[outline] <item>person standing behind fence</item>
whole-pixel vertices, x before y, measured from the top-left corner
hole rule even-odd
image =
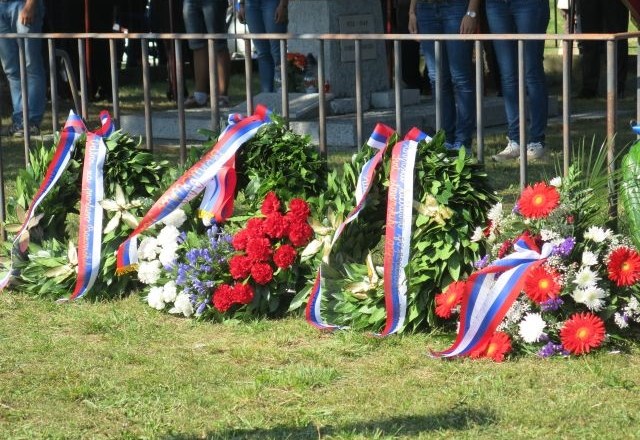
[[[621,0],[579,0],[577,4],[581,33],[618,33],[627,32],[629,21],[629,11]],[[600,70],[605,48],[604,41],[583,41],[579,42],[581,57],[582,87],[578,97],[585,98],[593,98],[597,96],[600,77]],[[619,98],[624,95],[628,68],[628,40],[622,39],[617,42],[617,89]]]
[[[31,134],[39,134],[39,129],[44,113],[46,102],[46,83],[45,72],[41,50],[41,39],[25,38],[25,57],[28,97],[28,129]],[[2,0],[0,4],[0,34],[9,33],[17,33],[24,34],[41,32],[44,18],[44,5],[42,0]],[[20,72],[18,40],[14,39],[0,38],[0,59],[9,84],[13,110],[12,123],[1,135],[8,136],[22,136],[24,123],[23,119],[22,94]]]
[[[228,5],[228,0],[183,0],[183,16],[187,33],[226,33],[226,13]],[[187,98],[184,103],[186,108],[195,108],[208,106],[209,93],[208,46],[206,40],[188,40],[193,53],[193,62],[195,85],[193,95]],[[229,106],[228,89],[231,62],[226,40],[216,39],[214,43],[218,77],[218,104],[222,106]]]
[[[440,100],[442,107],[442,121],[446,139],[446,148],[455,150],[465,147],[470,150],[475,119],[474,74],[472,61],[473,41],[448,41],[442,42],[441,61],[441,91]],[[411,0],[409,15],[409,29],[410,33],[439,34],[463,34],[476,33],[478,25],[477,19],[478,15],[479,0]],[[433,41],[423,41],[422,46],[433,91],[436,90],[436,68],[435,45]]]
[[[548,112],[548,95],[543,62],[545,41],[524,41],[524,58],[529,127],[529,134],[527,146],[527,158],[533,160],[541,158],[545,152],[545,136]],[[536,34],[545,34],[550,17],[549,0],[485,0],[488,25],[491,33],[498,34],[513,34],[517,33]],[[508,126],[508,144],[500,153],[493,156],[493,160],[502,161],[519,157],[520,153],[520,130],[518,82],[518,51],[517,42],[513,40],[493,40],[500,73],[502,90]]]
[[[288,21],[288,0],[238,0],[238,17],[242,23],[246,20],[250,33],[286,33]],[[262,92],[274,92],[274,81],[276,69],[280,69],[280,44],[278,40],[262,40],[252,40],[257,50],[258,66],[261,88]]]

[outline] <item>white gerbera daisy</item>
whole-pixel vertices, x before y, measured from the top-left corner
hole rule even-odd
[[[145,237],[141,242],[138,248],[138,257],[142,260],[147,260],[147,261],[155,259],[159,251],[157,239],[153,237]]]
[[[626,318],[621,314],[617,312],[614,315],[614,321],[617,326],[621,329],[627,328],[629,325]]]
[[[174,307],[169,310],[169,312],[174,314],[181,313],[186,317],[190,317],[194,313],[193,306],[187,294],[182,293],[177,295],[176,299],[174,303]]]
[[[138,278],[142,283],[147,284],[154,284],[158,281],[160,274],[160,263],[157,259],[152,261],[144,261],[139,264],[138,271]]]
[[[578,270],[575,276],[573,283],[577,285],[580,288],[587,288],[595,285],[600,279],[597,274],[588,267],[584,266]]]
[[[170,225],[178,228],[185,222],[187,218],[185,212],[181,209],[177,209],[165,217],[161,221],[162,223],[168,226]]]
[[[483,238],[484,234],[483,233],[484,231],[482,227],[476,227],[471,238],[472,243],[473,242],[477,242],[479,241]]]
[[[487,218],[492,221],[494,225],[498,223],[502,216],[503,211],[503,207],[502,203],[498,202],[490,208],[487,214]]]
[[[522,339],[527,343],[531,343],[538,342],[543,335],[544,335],[543,331],[546,326],[545,322],[539,313],[527,313],[524,318],[519,324],[519,334]]]
[[[153,286],[150,290],[147,297],[147,302],[149,306],[157,310],[162,310],[165,306],[163,299],[162,301],[163,288],[158,286]]]
[[[600,243],[611,237],[612,233],[611,229],[607,229],[596,226],[591,226],[584,234],[584,238],[592,241],[596,243]]]
[[[598,264],[598,261],[597,254],[593,252],[586,250],[583,252],[582,259],[582,264],[585,266],[590,266]]]
[[[550,185],[556,187],[556,188],[560,188],[562,184],[562,178],[558,176],[553,178],[549,181],[549,183]]]

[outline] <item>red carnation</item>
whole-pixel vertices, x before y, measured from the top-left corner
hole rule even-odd
[[[308,223],[300,221],[295,221],[290,224],[290,228],[289,232],[288,237],[292,244],[297,247],[304,246],[309,243],[313,235],[313,230]]]
[[[507,255],[510,250],[512,249],[514,242],[514,240],[507,240],[502,243],[502,244],[499,250],[498,249],[497,257],[500,259]]]
[[[259,236],[264,235],[263,228],[264,218],[254,217],[247,221],[246,229],[249,235],[254,236]]]
[[[520,198],[517,203],[520,212],[524,217],[531,218],[545,218],[559,205],[560,195],[555,187],[550,186],[543,182],[539,182],[531,186],[527,186],[523,191]]]
[[[216,309],[222,313],[224,313],[230,309],[234,302],[233,297],[233,288],[227,284],[223,284],[217,288],[214,292],[212,300],[213,304]]]
[[[246,253],[249,258],[254,262],[261,262],[268,261],[272,252],[270,239],[266,238],[254,237],[248,240],[246,247]]]
[[[238,283],[234,285],[232,297],[235,303],[244,304],[248,304],[252,301],[254,296],[254,292],[252,288],[248,284]]]
[[[295,198],[290,201],[289,208],[289,212],[293,217],[302,221],[306,221],[310,214],[310,209],[308,204],[304,200],[297,198]]]
[[[289,229],[289,219],[285,216],[277,212],[275,212],[268,215],[263,224],[262,229],[269,237],[279,239],[284,237],[288,235]]]
[[[257,284],[264,285],[270,282],[273,278],[273,270],[269,264],[260,262],[252,265],[251,271],[251,275]]]
[[[275,212],[279,211],[281,206],[280,202],[278,198],[274,192],[270,192],[266,194],[266,195],[261,207],[261,212],[266,216]]]
[[[602,319],[592,313],[577,313],[571,316],[564,324],[560,332],[560,339],[565,349],[574,354],[580,354],[587,353],[593,348],[599,347],[603,341],[605,336],[605,328]]]
[[[452,313],[452,309],[461,303],[465,287],[465,283],[460,281],[452,282],[442,293],[435,295],[436,309],[436,315],[442,318],[447,319],[451,317]]]
[[[286,269],[292,265],[295,260],[297,253],[295,249],[291,245],[285,244],[277,249],[274,254],[273,259],[275,264],[280,268]]]
[[[250,275],[251,267],[252,260],[248,257],[244,255],[234,255],[229,261],[229,267],[230,273],[233,279],[236,280],[244,279]]]
[[[612,251],[609,257],[609,261],[607,267],[609,279],[615,282],[617,286],[630,286],[636,283],[640,278],[640,255],[633,249],[623,246],[621,246]]]
[[[245,229],[239,231],[233,236],[232,240],[232,244],[235,250],[244,250],[246,246],[248,237],[249,237],[249,231]]]

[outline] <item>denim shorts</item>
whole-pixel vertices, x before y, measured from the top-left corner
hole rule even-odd
[[[184,0],[183,7],[183,17],[187,33],[227,33],[226,22],[226,13],[228,5],[228,0]],[[188,40],[189,47],[193,50],[204,48],[206,45],[206,40]],[[215,47],[217,51],[227,50],[227,45],[225,40],[215,39]]]

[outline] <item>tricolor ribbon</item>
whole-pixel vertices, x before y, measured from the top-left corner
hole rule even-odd
[[[225,165],[230,163],[238,149],[247,141],[254,136],[263,125],[271,122],[269,115],[270,113],[266,107],[258,105],[253,116],[243,118],[237,114],[232,114],[229,118],[230,125],[223,131],[214,147],[176,181],[170,187],[154,204],[125,242],[121,244],[117,252],[117,273],[122,274],[135,269],[138,260],[137,255],[137,236],[198,195],[209,185]],[[229,197],[222,197],[217,205],[224,206]],[[227,179],[219,179],[218,184],[229,183]]]
[[[472,274],[466,282],[463,297],[460,319],[460,326],[456,340],[449,349],[431,354],[436,357],[451,357],[468,356],[475,350],[483,347],[490,339],[514,302],[521,293],[529,271],[543,264],[551,253],[553,245],[545,242],[541,250],[529,235],[522,235],[514,245],[515,252],[483,269]]]
[[[101,246],[102,216],[102,209],[98,203],[103,197],[103,166],[107,150],[101,137],[108,137],[114,130],[114,126],[108,112],[104,111],[100,115],[102,126],[96,132],[87,134],[87,141],[82,181],[78,259],[79,273],[75,290],[71,298],[75,299],[85,294],[93,284],[99,269]],[[45,176],[29,207],[22,225],[14,240],[11,253],[12,260],[14,248],[18,247],[21,252],[25,252],[29,243],[28,227],[30,221],[34,216],[37,208],[59,179],[68,166],[78,138],[87,131],[82,119],[71,111],[69,116],[61,132],[53,158],[47,169]],[[12,266],[0,283],[0,290],[4,289],[10,281],[13,274]]]
[[[411,231],[411,218],[414,162],[418,142],[429,139],[427,135],[414,128],[407,135],[404,140],[394,146],[392,154],[392,172],[387,211],[387,228],[385,240],[385,252],[389,257],[388,262],[385,256],[385,301],[387,309],[387,323],[381,335],[390,334],[402,329],[406,308],[406,282],[404,282],[404,267],[408,262]],[[331,244],[332,247],[347,225],[355,219],[362,209],[372,183],[374,175],[385,154],[389,139],[394,132],[393,129],[378,123],[367,144],[380,150],[366,163],[359,176],[356,188],[356,206],[347,217],[343,223],[339,225],[334,234]],[[334,330],[341,327],[326,322],[321,315],[321,302],[323,291],[322,272],[320,267],[317,274],[306,309],[306,318],[311,325],[322,330]],[[391,245],[395,240],[399,240],[400,248]],[[390,218],[395,226],[391,230],[389,227]]]
[[[206,187],[200,207],[198,211],[198,216],[202,219],[205,226],[210,226],[213,220],[217,223],[223,223],[233,212],[235,193],[237,179],[235,167],[235,157],[232,157],[220,170],[212,180]]]

